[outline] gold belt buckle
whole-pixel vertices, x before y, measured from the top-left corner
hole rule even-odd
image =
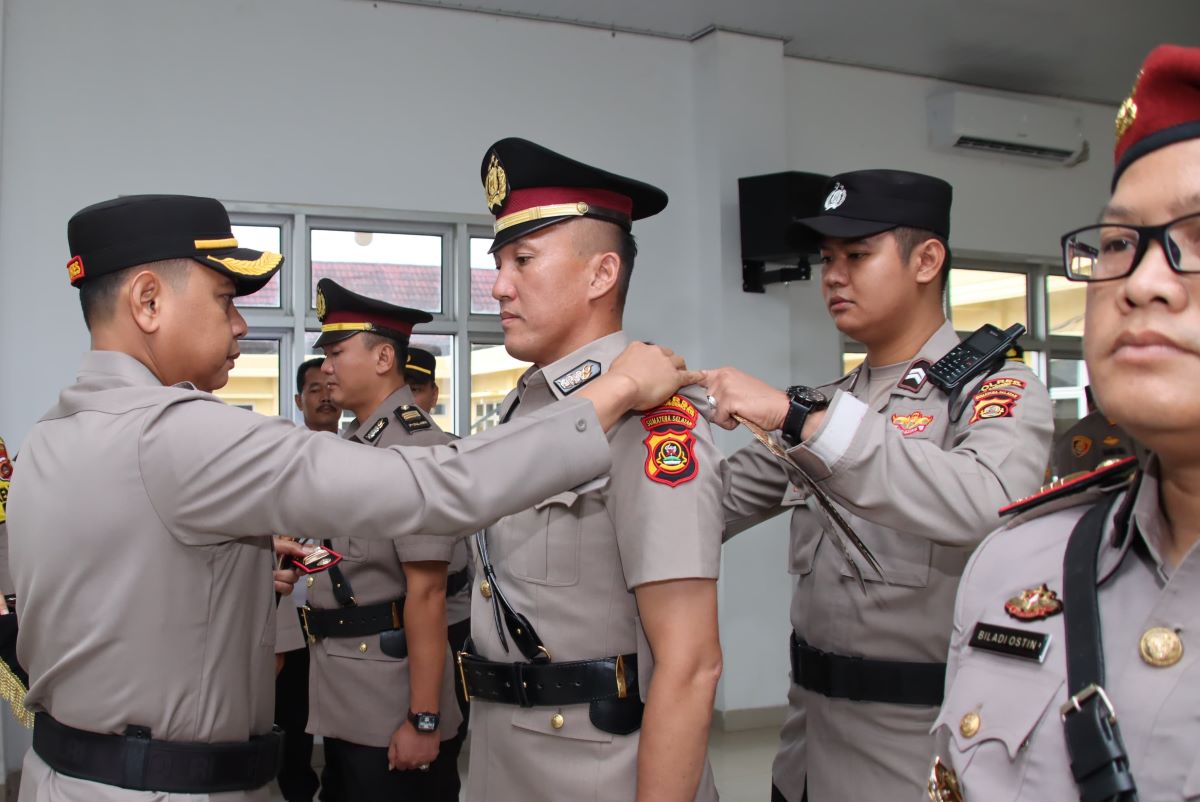
[[[461,680],[463,695],[466,703],[471,704],[471,697],[463,662],[463,657],[469,654],[464,651],[458,651],[456,657],[457,664]]]
[[[308,621],[307,614],[310,609],[307,603],[303,606],[298,608],[300,614],[303,632],[307,642],[310,644],[315,644],[317,638],[311,634]]]
[[[625,673],[625,664],[623,655],[618,655],[616,659],[615,669],[617,692],[619,700],[627,697],[628,693],[627,683]]]

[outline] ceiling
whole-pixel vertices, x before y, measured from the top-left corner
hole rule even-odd
[[[398,2],[539,19],[690,40],[715,27],[781,39],[789,56],[881,69],[1006,90],[1117,104],[1126,96],[1141,60],[1154,45],[1165,42],[1200,46],[1200,0],[602,0],[462,0],[392,0]]]

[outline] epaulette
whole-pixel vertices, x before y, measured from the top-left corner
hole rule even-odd
[[[1126,485],[1136,469],[1138,461],[1135,456],[1106,460],[1092,471],[1074,473],[1056,480],[1042,487],[1038,492],[1009,504],[998,511],[1001,516],[1022,513],[1045,503],[1093,488],[1097,488],[1103,491],[1115,490]]]
[[[395,408],[394,413],[401,424],[409,434],[432,429],[432,422],[427,418],[419,407],[409,404],[405,404]]]

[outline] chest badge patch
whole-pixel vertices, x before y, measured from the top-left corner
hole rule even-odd
[[[374,443],[386,428],[389,422],[388,417],[383,417],[378,419],[364,435],[363,438],[367,443]]]
[[[564,395],[568,395],[597,377],[601,374],[601,365],[594,360],[587,360],[556,379],[553,382]]]
[[[928,376],[927,368],[932,364],[926,360],[918,360],[910,365],[909,369],[905,374],[898,384],[899,388],[915,394],[923,387],[927,380]]]
[[[652,481],[672,487],[691,481],[698,475],[699,466],[695,453],[695,438],[692,432],[698,420],[698,412],[695,406],[685,398],[675,395],[661,406],[642,415],[642,424],[647,433],[644,443],[648,452],[645,467],[646,476]]]
[[[891,417],[892,424],[897,427],[904,436],[908,436],[925,431],[928,426],[933,422],[934,418],[932,415],[928,415],[919,410],[906,414],[893,414]]]
[[[1046,583],[1035,588],[1024,590],[1020,594],[1009,599],[1004,606],[1006,613],[1017,620],[1026,621],[1043,619],[1061,613],[1063,609],[1063,605],[1056,592],[1048,589]]]
[[[980,622],[976,624],[969,642],[969,647],[999,654],[1033,661],[1039,663],[1043,662],[1050,642],[1050,634],[1046,633],[1027,631],[994,625]]]
[[[399,407],[394,411],[401,424],[409,434],[432,429],[432,424],[423,414],[419,408],[414,405],[405,404]]]
[[[1008,417],[1012,417],[1014,408],[1021,395],[1018,391],[1027,387],[1023,380],[1005,377],[987,381],[980,388],[973,398],[973,414],[968,424],[973,424],[980,420]]]

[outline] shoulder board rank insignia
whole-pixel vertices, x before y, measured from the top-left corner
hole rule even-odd
[[[1063,605],[1056,592],[1048,589],[1045,583],[1037,587],[1025,590],[1018,595],[1011,598],[1004,604],[1005,612],[1010,616],[1018,620],[1025,621],[1044,619],[1062,612]]]
[[[1016,501],[1000,509],[998,514],[1005,515],[1026,511],[1047,502],[1095,487],[1105,490],[1116,489],[1126,484],[1137,464],[1137,458],[1131,456],[1107,460],[1091,471],[1068,475],[1041,488],[1037,493]]]
[[[553,382],[564,395],[568,395],[597,377],[601,374],[601,367],[599,363],[593,360],[587,360],[556,379]]]
[[[380,417],[365,434],[363,438],[367,443],[374,443],[386,428],[389,422],[388,417]]]
[[[661,406],[644,414],[641,422],[647,433],[644,443],[648,452],[645,467],[646,476],[654,482],[674,487],[694,479],[699,474],[699,467],[695,452],[695,438],[692,432],[698,421],[699,413],[696,407],[684,397],[675,394]]]
[[[401,424],[409,434],[431,429],[433,424],[428,420],[417,406],[406,404],[399,407],[394,411]]]
[[[922,359],[916,361],[911,364],[908,370],[898,384],[899,388],[912,393],[918,392],[926,383],[928,376],[928,369],[931,365],[930,361]]]

